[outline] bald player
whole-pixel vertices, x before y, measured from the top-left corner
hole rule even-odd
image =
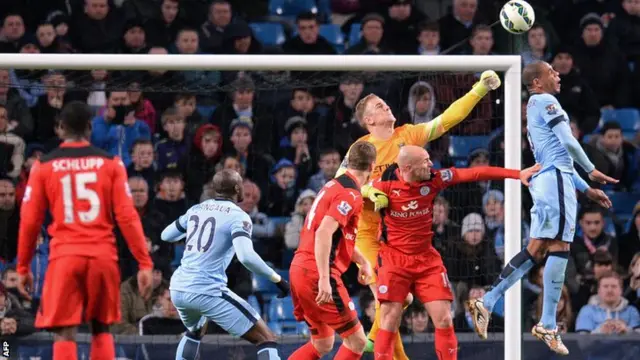
[[[268,328],[257,312],[243,299],[227,288],[226,269],[235,255],[242,264],[255,274],[266,277],[276,284],[280,291],[279,297],[286,297],[289,292],[289,283],[266,264],[254,251],[251,238],[252,222],[250,218],[237,204],[243,200],[243,185],[241,176],[234,170],[224,169],[213,176],[213,188],[215,197],[192,207],[182,216],[164,230],[161,235],[162,241],[175,242],[186,237],[185,249],[180,266],[172,276],[170,286],[171,298],[187,330],[179,344],[176,355],[176,360],[195,360],[198,356],[200,340],[207,321],[213,321],[232,335],[241,337],[257,346],[257,360],[280,360],[276,346],[276,337]]]
[[[414,145],[423,147],[429,142],[438,138],[466,118],[475,106],[489,91],[497,89],[501,83],[500,79],[494,71],[489,70],[482,73],[480,81],[474,85],[470,91],[452,104],[439,116],[429,122],[416,125],[408,124],[394,129],[394,124],[396,120],[389,107],[381,98],[373,94],[368,95],[358,102],[355,109],[355,116],[361,125],[369,131],[368,135],[362,137],[357,141],[367,141],[373,144],[377,150],[376,167],[371,176],[372,180],[378,179],[385,169],[395,162],[401,147],[407,145]],[[380,248],[379,239],[379,232],[380,218],[375,208],[382,205],[375,190],[368,186],[364,186],[362,190],[363,198],[371,200],[365,202],[361,217],[358,226],[356,245],[369,262],[373,264],[377,262],[378,252]],[[376,317],[369,336],[369,341],[366,351],[372,351],[373,347],[372,343],[375,339],[379,325],[379,313],[376,311]],[[408,359],[402,346],[402,342],[397,340],[394,360],[400,360]],[[349,156],[345,156],[345,160],[336,176],[342,175],[347,167],[346,160]],[[370,284],[372,291],[376,295],[376,285]],[[408,297],[407,304],[411,302],[412,298]],[[380,305],[376,303],[377,310]]]
[[[385,170],[380,178],[371,184],[374,188],[386,194],[395,194],[388,198],[388,207],[381,210],[383,228],[378,273],[378,287],[377,298],[380,303],[381,324],[374,351],[376,360],[391,360],[393,345],[402,317],[403,303],[410,290],[418,300],[423,303],[435,327],[435,349],[439,360],[457,360],[457,343],[451,315],[451,304],[453,297],[445,268],[440,254],[432,245],[433,202],[439,192],[450,186],[463,182],[511,179],[520,179],[525,183],[540,167],[536,166],[522,171],[505,169],[497,167],[476,167],[468,169],[458,169],[452,168],[434,171],[428,152],[422,147],[409,145],[401,148],[397,161]]]

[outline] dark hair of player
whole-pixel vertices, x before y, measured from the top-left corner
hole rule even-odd
[[[219,197],[240,202],[242,201],[242,191],[243,187],[242,178],[239,173],[234,170],[228,169],[223,169],[215,174],[212,182],[214,193]]]
[[[74,138],[83,138],[87,136],[87,132],[91,129],[91,121],[93,114],[90,107],[85,103],[78,101],[72,101],[65,105],[59,116],[61,126],[64,131],[65,137]]]
[[[528,88],[532,87],[534,79],[538,79],[542,76],[543,66],[544,62],[540,61],[535,61],[524,68],[522,76],[522,80],[524,85]]]
[[[347,158],[348,168],[355,170],[362,171],[367,171],[371,169],[371,164],[375,161],[376,157],[376,150],[374,146],[370,143],[365,141],[359,141],[352,145]]]

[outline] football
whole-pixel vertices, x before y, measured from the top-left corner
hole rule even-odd
[[[535,14],[533,9],[530,4],[525,1],[519,0],[513,0],[506,3],[503,7],[500,14],[500,21],[504,29],[513,34],[521,34],[529,30],[535,22]]]

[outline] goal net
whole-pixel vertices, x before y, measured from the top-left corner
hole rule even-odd
[[[333,172],[351,144],[366,132],[353,118],[353,104],[368,93],[375,93],[389,104],[399,125],[428,122],[469,91],[483,70],[497,70],[504,85],[484,98],[461,124],[427,146],[436,168],[491,165],[517,169],[521,167],[520,124],[520,59],[512,56],[471,57],[461,56],[408,57],[376,56],[217,56],[151,55],[133,56],[111,55],[1,55],[0,84],[22,109],[7,107],[9,120],[27,145],[26,159],[32,156],[34,148],[45,152],[57,144],[56,116],[65,103],[76,100],[88,103],[95,111],[91,142],[125,159],[137,207],[145,208],[142,217],[155,261],[160,261],[168,271],[178,265],[183,246],[168,247],[159,240],[159,231],[210,190],[207,185],[215,171],[226,167],[239,169],[248,181],[246,207],[254,222],[255,247],[259,254],[285,273],[297,244],[295,218],[309,207],[314,194],[304,191],[321,185],[324,171]],[[443,256],[456,298],[452,311],[455,321],[468,325],[463,304],[471,296],[479,296],[497,277],[504,262],[520,250],[522,234],[520,186],[515,181],[462,184],[443,192],[434,205],[434,244]],[[308,335],[304,325],[295,323],[289,302],[273,299],[273,289],[235,263],[229,272],[230,287],[257,307],[272,329],[280,334],[292,334],[281,356],[285,359],[300,343],[300,335]],[[495,341],[505,340],[505,358],[520,360],[520,289],[516,287],[506,295],[506,307],[498,306],[497,323]],[[424,336],[435,329],[421,306],[413,305],[406,311],[403,326],[409,358],[420,358],[434,352]],[[370,294],[358,284],[351,270],[344,279],[366,326]],[[127,344],[142,345],[144,340],[123,339],[119,348],[131,359],[141,350],[147,358],[164,358],[152,346],[129,348]],[[209,340],[202,351],[249,351],[236,341]],[[460,359],[471,359],[480,352],[497,358],[496,347],[478,348],[473,336],[459,335],[463,349],[468,338],[476,353],[461,351]],[[133,260],[124,247],[121,252],[123,281],[134,274]],[[163,339],[152,327],[139,326],[139,331]],[[171,331],[182,332],[178,321]],[[148,190],[148,198],[137,195]]]

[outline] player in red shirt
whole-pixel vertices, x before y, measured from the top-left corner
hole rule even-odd
[[[294,305],[294,315],[298,321],[306,321],[309,326],[311,334],[311,341],[300,348],[290,356],[288,360],[317,360],[332,350],[336,331],[344,341],[333,359],[344,360],[360,359],[366,344],[366,338],[353,304],[341,279],[341,275],[346,271],[352,261],[360,266],[358,281],[367,286],[372,281],[373,273],[371,265],[355,247],[357,226],[363,203],[360,187],[367,182],[375,165],[376,151],[372,144],[362,141],[354,144],[348,155],[348,168],[345,173],[327,183],[319,192],[305,220],[300,238],[300,244],[291,264],[290,273],[291,294]]]
[[[114,218],[139,265],[138,286],[144,299],[150,297],[153,264],[147,250],[141,223],[132,201],[125,168],[120,159],[92,146],[86,139],[90,136],[92,112],[87,105],[79,102],[70,102],[60,114],[64,141],[59,147],[35,162],[31,170],[21,209],[18,249],[19,290],[25,297],[33,287],[33,276],[30,267],[40,229],[47,209],[53,218],[48,230],[51,236],[49,262],[42,293],[42,301],[37,313],[36,327],[54,331],[53,360],[77,360],[75,337],[77,325],[87,322],[91,323],[92,337],[90,356],[92,360],[112,360],[116,357],[113,339],[108,326],[120,320],[120,278],[115,237],[113,232]]]
[[[450,186],[464,182],[521,178],[524,183],[540,168],[536,166],[522,171],[505,169],[496,167],[477,167],[466,169],[449,168],[437,171],[432,170],[433,165],[426,150],[417,146],[404,146],[400,152],[396,164],[391,165],[372,186],[386,194],[388,199],[388,207],[382,210],[382,245],[378,267],[378,286],[377,297],[381,304],[381,328],[374,346],[375,360],[391,360],[393,356],[393,343],[402,318],[403,303],[408,293],[412,292],[416,298],[423,303],[436,328],[435,335],[435,349],[439,360],[457,360],[457,342],[451,316],[451,302],[453,298],[445,267],[439,253],[432,245],[432,223],[433,201],[440,191]]]

